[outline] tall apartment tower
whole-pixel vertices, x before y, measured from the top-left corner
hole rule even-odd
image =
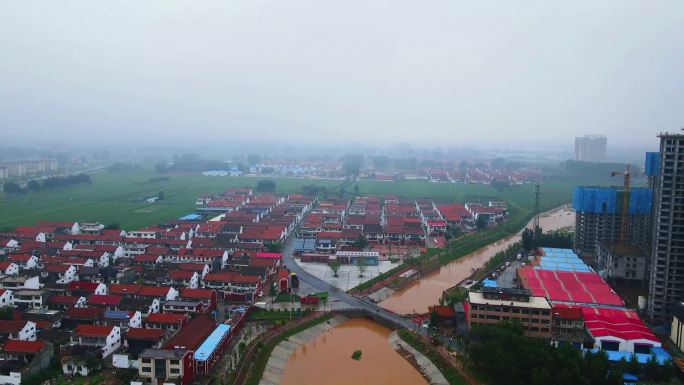
[[[675,134],[665,133],[659,135],[660,141],[660,154],[653,186],[654,190],[653,222],[648,307],[648,317],[657,322],[667,322],[672,314],[676,305],[684,300],[684,134]]]
[[[601,162],[606,162],[607,146],[607,139],[605,136],[595,135],[587,135],[585,136],[575,138],[575,160],[580,161],[600,163]]]

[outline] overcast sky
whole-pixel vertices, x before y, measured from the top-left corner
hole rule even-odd
[[[498,142],[571,145],[576,134],[606,134],[610,145],[655,147],[658,131],[684,128],[684,1],[588,1],[326,1],[250,0],[184,1],[0,0],[0,131],[4,140],[51,139],[63,137],[71,141],[101,139],[109,141],[122,138],[207,141],[215,144],[232,138],[396,142],[437,143],[443,146]]]

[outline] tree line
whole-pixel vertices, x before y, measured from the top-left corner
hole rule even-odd
[[[544,233],[542,231],[538,226],[534,231],[528,228],[524,229],[522,235],[522,247],[528,252],[538,247],[564,248],[571,249],[574,245],[574,233],[555,231]]]
[[[556,348],[546,341],[525,336],[520,322],[506,322],[498,325],[473,325],[468,344],[468,360],[473,369],[486,375],[492,385],[526,384],[537,385],[547,384],[568,385],[618,385],[623,383],[622,377],[626,372],[654,382],[668,381],[672,376],[672,365],[658,365],[653,355],[647,364],[639,364],[634,356],[630,361],[624,360],[615,364],[610,363],[605,352],[584,352],[570,345],[566,345]]]
[[[29,191],[37,192],[35,191],[47,190],[59,187],[85,183],[92,183],[90,176],[83,173],[71,175],[50,177],[40,180],[30,180],[27,184],[25,188],[15,182],[5,182],[3,185],[3,190],[9,194],[23,194]]]

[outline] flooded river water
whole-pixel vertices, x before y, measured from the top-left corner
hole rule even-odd
[[[473,270],[481,267],[498,252],[504,250],[513,243],[521,239],[521,232],[505,238],[458,259],[443,266],[439,270],[422,277],[380,303],[382,307],[400,314],[419,313],[424,313],[428,311],[428,307],[438,303],[443,291],[457,284],[471,275]],[[540,218],[540,225],[544,231],[548,231],[573,226],[575,221],[575,212],[569,209],[561,209],[543,214]],[[532,228],[533,224],[532,220],[526,227]]]
[[[428,383],[418,371],[394,350],[388,340],[390,330],[368,319],[357,318],[348,320],[318,336],[295,351],[288,362],[280,382],[283,385],[349,385],[422,385]],[[350,358],[355,350],[360,350],[362,355],[359,361]]]

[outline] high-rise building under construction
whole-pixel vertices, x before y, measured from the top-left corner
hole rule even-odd
[[[576,211],[575,236],[575,252],[589,263],[595,264],[597,249],[600,242],[625,242],[637,246],[645,251],[649,250],[650,244],[650,217],[652,201],[652,190],[647,188],[632,188],[629,192],[629,206],[627,212],[627,219],[625,239],[622,239],[623,210],[625,189],[621,187],[577,187],[574,192],[573,207]]]

